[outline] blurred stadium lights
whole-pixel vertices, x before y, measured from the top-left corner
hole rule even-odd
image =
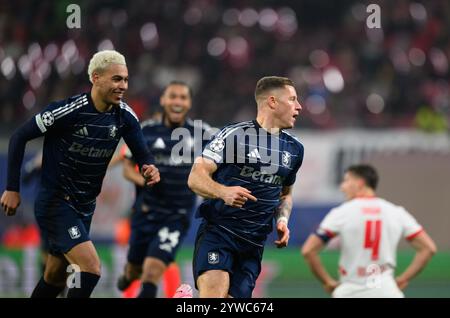
[[[23,97],[23,104],[25,108],[29,110],[33,108],[35,105],[36,100],[35,95],[32,90],[28,90]]]
[[[230,8],[230,9],[225,10],[222,17],[222,22],[227,26],[236,26],[239,22],[240,11],[238,9],[234,8]]]
[[[114,12],[113,16],[112,21],[111,20],[113,26],[118,29],[122,27],[126,24],[128,20],[128,16],[126,11],[122,9],[123,10],[118,10]]]
[[[360,22],[365,21],[365,20],[367,17],[366,10],[366,6],[361,3],[356,3],[351,7],[351,11],[352,15],[355,19],[356,20]]]
[[[62,54],[58,56],[55,61],[56,69],[60,77],[63,78],[67,77],[69,74],[69,68],[70,64],[69,63],[64,56]]]
[[[371,113],[375,114],[379,114],[384,110],[385,104],[383,97],[380,95],[375,93],[371,93],[367,98],[366,100],[366,104],[367,108]]]
[[[58,50],[58,46],[54,43],[50,43],[45,47],[44,52],[44,56],[46,60],[50,62],[54,60],[58,54],[59,48]]]
[[[325,86],[330,92],[337,93],[341,92],[344,88],[344,79],[341,72],[335,67],[329,67],[324,71],[323,76],[323,81]]]
[[[382,44],[382,43],[384,39],[384,32],[382,28],[366,28],[366,33],[368,40],[376,44]]]
[[[76,75],[80,74],[85,71],[86,65],[84,58],[80,57],[75,61],[75,62],[71,64],[71,69],[72,73]]]
[[[98,51],[107,50],[113,50],[114,48],[114,46],[111,40],[109,39],[104,39],[99,43],[98,47]]]
[[[62,47],[61,52],[62,55],[65,59],[67,61],[70,63],[74,62],[78,57],[79,54],[78,49],[73,39],[70,39],[65,42]]]
[[[51,72],[51,67],[49,63],[44,59],[40,59],[40,60],[36,62],[36,72],[43,80],[47,79]]]
[[[13,59],[9,56],[7,56],[2,62],[0,67],[3,75],[9,80],[11,80],[15,75],[16,71],[16,67]]]
[[[20,71],[24,79],[28,79],[29,78],[29,74],[32,68],[32,64],[28,56],[29,55],[23,54],[19,59],[17,64]]]
[[[259,19],[259,15],[257,11],[255,9],[251,8],[247,8],[243,10],[242,10],[239,15],[238,20],[241,25],[245,27],[251,27],[255,25],[258,21]]]
[[[326,109],[326,103],[325,98],[320,95],[314,94],[307,97],[304,103],[305,103],[306,108],[311,114],[316,115],[322,114]]]
[[[427,17],[427,15],[426,8],[421,3],[413,2],[415,3],[411,3],[409,7],[409,11],[411,15],[412,18],[418,22],[422,23],[426,21]]]
[[[203,15],[201,10],[200,9],[200,8],[193,6],[191,6],[185,13],[183,17],[184,21],[187,25],[194,25],[200,23]]]
[[[424,52],[419,48],[411,48],[408,53],[409,59],[412,65],[420,67],[421,66],[423,66],[426,60],[426,56]]]
[[[246,39],[240,36],[236,36],[231,38],[227,41],[227,46],[228,52],[230,56],[230,65],[236,68],[244,67],[249,61],[249,45]]]
[[[148,22],[141,27],[140,34],[141,39],[143,44],[145,48],[149,49],[153,49],[154,48],[158,45],[159,39],[158,32],[156,24],[152,22]]]
[[[265,31],[271,31],[275,30],[276,24],[278,20],[278,15],[276,11],[274,9],[270,8],[265,8],[260,12],[259,19],[259,24],[261,28]]]
[[[246,39],[240,36],[236,36],[229,39],[227,44],[229,53],[233,56],[236,57],[240,57],[248,53],[248,43]]]
[[[398,72],[404,73],[408,73],[410,70],[410,65],[409,60],[407,55],[402,49],[398,48],[395,48],[391,51],[390,56],[391,60],[394,67]]]
[[[313,50],[309,55],[309,59],[311,64],[314,68],[320,69],[323,68],[328,65],[328,64],[330,60],[328,54],[324,50],[316,49],[317,50]]]
[[[31,62],[34,62],[40,58],[41,58],[42,54],[42,50],[40,45],[37,43],[33,43],[29,46],[28,51],[28,57],[30,58]]]
[[[284,7],[278,10],[278,12],[279,20],[278,18],[277,29],[277,30],[282,37],[284,39],[288,39],[292,36],[297,32],[298,28],[297,18],[295,12],[291,8],[287,7]]]
[[[51,96],[53,91],[68,93],[72,86],[82,90],[87,83],[84,70],[91,54],[98,49],[113,48],[123,52],[130,59],[129,67],[133,77],[143,79],[130,88],[129,97],[143,102],[154,101],[158,91],[165,84],[155,77],[165,74],[180,76],[180,71],[166,72],[166,68],[190,68],[200,78],[197,99],[200,105],[193,110],[193,116],[200,116],[213,124],[222,125],[235,120],[237,109],[230,111],[216,104],[217,114],[207,111],[212,94],[223,91],[223,82],[229,83],[237,94],[236,98],[245,105],[250,105],[253,93],[247,88],[237,91],[237,87],[250,87],[250,81],[266,72],[280,73],[291,77],[301,90],[299,97],[304,101],[310,95],[319,94],[324,98],[332,121],[336,121],[336,127],[344,127],[349,121],[358,125],[383,128],[387,125],[415,127],[414,116],[423,103],[437,108],[447,116],[450,112],[447,106],[450,49],[447,42],[449,4],[446,2],[407,0],[401,5],[383,4],[382,29],[370,29],[366,27],[366,3],[359,1],[343,4],[341,12],[336,11],[333,20],[326,12],[311,10],[322,8],[318,3],[310,7],[294,2],[287,2],[231,4],[224,2],[195,1],[155,5],[153,15],[144,10],[144,3],[113,6],[86,7],[88,18],[86,22],[92,32],[62,30],[51,26],[53,13],[51,7],[39,7],[46,19],[24,22],[17,18],[6,30],[10,35],[0,46],[0,81],[6,92],[18,91],[15,97],[2,96],[15,107],[27,108],[21,105],[27,91],[42,87],[46,89],[35,93],[36,105],[42,107]],[[368,93],[365,83],[372,87],[387,86],[384,91],[374,90],[383,97],[385,117],[375,122],[369,116],[358,118],[361,110],[367,110]],[[245,67],[245,85],[230,81],[233,71]],[[31,115],[26,111],[14,113],[13,120],[4,124],[13,126]],[[165,61],[154,70],[140,67],[142,63],[155,60]],[[16,17],[21,5],[0,12],[0,16]],[[340,115],[347,98],[355,102],[346,117]],[[299,126],[315,128],[314,122],[306,120]],[[214,81],[207,80],[220,69],[222,75]],[[58,77],[70,80],[70,84],[58,83]],[[232,105],[232,101],[226,97],[222,105]],[[28,25],[38,25],[32,33]],[[342,94],[335,99],[329,92]],[[414,80],[403,81],[404,76],[410,76]],[[181,22],[181,27],[173,23],[174,19]],[[208,82],[212,89],[205,89]],[[317,22],[323,27],[317,29]],[[152,87],[147,90],[138,87]],[[126,31],[127,37],[120,36]]]
[[[220,37],[215,37],[210,40],[207,45],[207,49],[208,53],[212,56],[220,59],[224,57],[226,52],[226,49],[227,45],[225,39],[224,39]]]
[[[448,61],[447,57],[443,51],[441,49],[437,48],[431,48],[429,52],[429,57],[432,64],[436,73],[440,75],[445,75],[448,71]]]
[[[310,67],[307,67],[303,69],[302,73],[302,77],[305,82],[310,86],[318,85],[322,85],[322,76],[320,72]]]
[[[37,72],[36,71],[32,71],[30,74],[29,79],[29,83],[32,88],[36,90],[37,89],[41,86],[43,79],[41,75]]]

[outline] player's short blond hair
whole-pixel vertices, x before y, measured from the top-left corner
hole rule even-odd
[[[113,50],[104,50],[98,52],[94,54],[89,63],[88,70],[89,79],[93,84],[92,76],[95,71],[100,72],[106,69],[110,65],[115,64],[126,65],[125,57],[117,51]]]

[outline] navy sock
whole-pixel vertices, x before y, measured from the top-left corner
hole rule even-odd
[[[157,292],[157,286],[154,284],[149,282],[145,282],[143,283],[142,284],[142,288],[140,293],[138,296],[138,298],[156,298]]]
[[[86,272],[80,272],[80,285],[78,289],[75,285],[75,287],[69,289],[67,296],[67,298],[89,298],[93,290],[97,284],[99,279],[100,279],[100,276],[92,273]]]
[[[43,277],[42,276],[40,280],[34,289],[31,295],[31,298],[56,298],[64,288],[64,286],[60,287],[49,284],[45,281]]]

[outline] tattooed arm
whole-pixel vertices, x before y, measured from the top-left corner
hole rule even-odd
[[[275,241],[276,247],[281,248],[288,246],[289,236],[289,230],[287,225],[292,209],[293,202],[292,195],[292,186],[286,186],[282,188],[281,198],[281,202],[277,209],[276,216],[276,225],[278,236],[278,240]]]

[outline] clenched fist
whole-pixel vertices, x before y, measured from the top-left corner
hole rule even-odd
[[[9,191],[5,190],[1,198],[1,205],[7,216],[11,216],[15,215],[16,211],[16,210],[20,204],[21,200],[19,192],[11,191]]]
[[[152,165],[143,165],[142,168],[142,175],[144,176],[145,180],[147,186],[152,186],[160,181],[160,175],[159,170],[156,166]]]

